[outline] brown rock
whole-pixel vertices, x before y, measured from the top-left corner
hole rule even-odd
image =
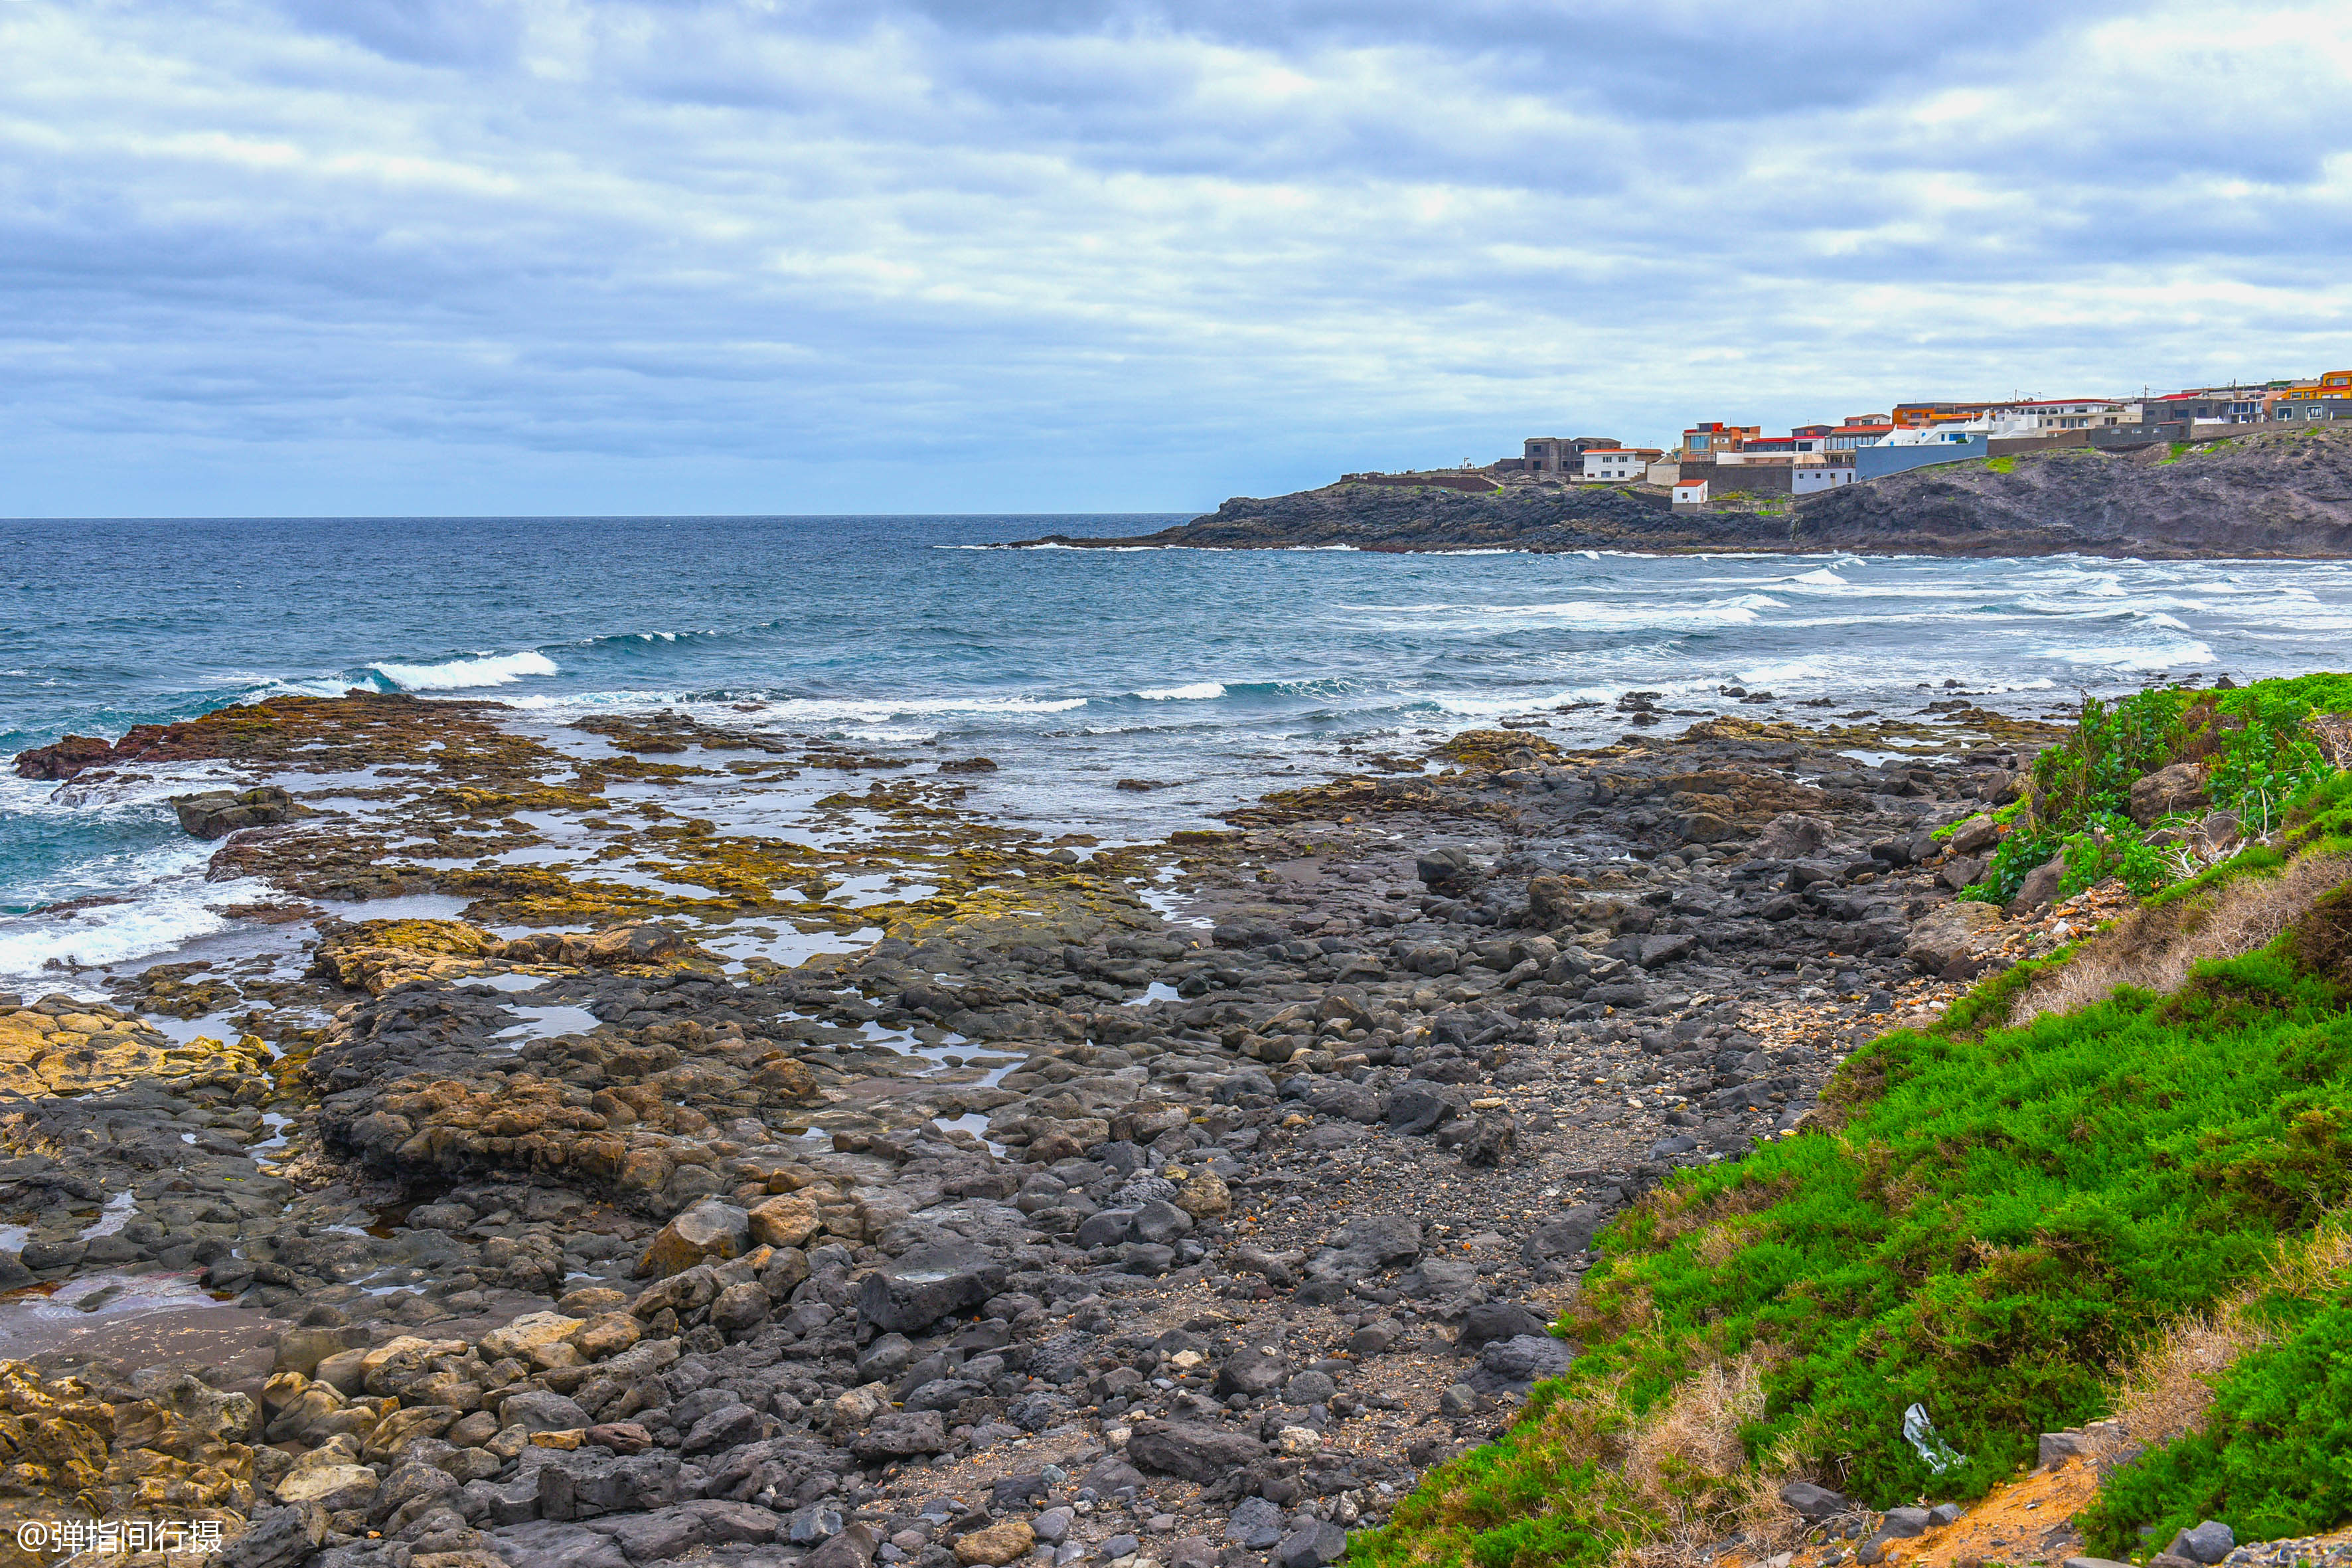
[[[1176,1206],[1193,1217],[1196,1221],[1223,1217],[1231,1211],[1231,1198],[1226,1184],[1213,1171],[1202,1170],[1193,1173],[1179,1190],[1173,1200]]]
[[[744,1209],[714,1197],[704,1197],[687,1207],[658,1233],[640,1261],[639,1273],[664,1279],[702,1262],[732,1259],[746,1250],[751,1239],[750,1217]]]
[[[821,1228],[822,1221],[816,1204],[804,1194],[793,1193],[769,1198],[749,1211],[750,1234],[761,1244],[779,1248],[800,1248]]]
[[[1036,1544],[1034,1531],[1027,1522],[1008,1519],[957,1539],[952,1544],[958,1563],[1001,1568],[1026,1555]]]
[[[2200,809],[2210,804],[2203,765],[2194,763],[2179,763],[2159,769],[2135,781],[2130,789],[2130,815],[2135,822],[2145,826],[2169,814]]]
[[[2026,913],[2037,911],[2054,901],[2065,873],[2065,858],[2062,854],[2038,867],[2025,878],[2015,899],[2009,907],[2012,912]]]
[[[2000,909],[1979,901],[1955,901],[1927,914],[1913,928],[1904,955],[1924,973],[1941,975],[1956,958],[1976,955],[1994,939],[2003,921]]]
[[[587,1361],[602,1361],[628,1350],[642,1337],[642,1328],[635,1315],[626,1310],[602,1313],[585,1323],[571,1342]]]
[[[643,1452],[653,1447],[653,1437],[646,1427],[635,1422],[600,1423],[586,1429],[585,1439],[589,1444],[604,1447],[625,1456]]]

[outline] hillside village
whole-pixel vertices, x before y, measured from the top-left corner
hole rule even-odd
[[[1614,437],[1528,437],[1520,456],[1448,470],[1347,473],[1341,482],[1385,486],[1433,486],[1478,493],[1533,485],[1610,485],[1658,494],[1676,507],[1701,508],[1812,495],[1920,468],[2072,447],[2119,451],[2226,439],[2260,428],[2285,428],[2318,421],[2352,420],[2352,369],[2306,378],[2196,387],[2159,395],[1898,403],[1890,413],[1855,415],[1767,437],[1759,426],[1708,421],[1689,426],[1673,448],[1629,446]]]

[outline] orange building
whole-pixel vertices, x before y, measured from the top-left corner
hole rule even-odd
[[[1918,403],[1895,405],[1891,421],[1896,428],[1927,428],[1947,424],[1963,423],[1981,417],[1988,410],[2000,405],[1990,402],[1969,403]]]
[[[1684,432],[1679,450],[1685,458],[1712,455],[1737,450],[1746,442],[1760,437],[1760,426],[1742,426],[1709,422],[1696,425]]]
[[[2352,399],[2352,371],[2325,373],[2315,384],[2294,385],[2278,391],[2271,400],[2274,411],[2279,405],[2324,400]],[[2273,417],[2294,417],[2294,414],[2279,415],[2274,412]]]

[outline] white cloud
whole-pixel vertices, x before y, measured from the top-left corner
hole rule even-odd
[[[13,512],[1170,508],[1307,484],[1343,468],[1495,455],[1529,433],[1590,429],[1656,440],[1703,416],[1780,425],[1937,393],[2095,390],[2238,374],[2305,374],[2352,361],[2352,212],[2340,103],[2352,22],[2332,6],[1983,6],[1943,21],[1822,2],[1727,21],[1715,5],[1586,4],[883,6],[639,0],[350,0],[98,7],[24,0],[0,16],[0,217],[11,312],[0,333]]]

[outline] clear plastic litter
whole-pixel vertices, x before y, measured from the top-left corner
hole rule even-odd
[[[1923,1405],[1914,1403],[1906,1410],[1902,1428],[1903,1436],[1931,1470],[1937,1475],[1968,1462],[1966,1457],[1952,1450],[1937,1434]]]

